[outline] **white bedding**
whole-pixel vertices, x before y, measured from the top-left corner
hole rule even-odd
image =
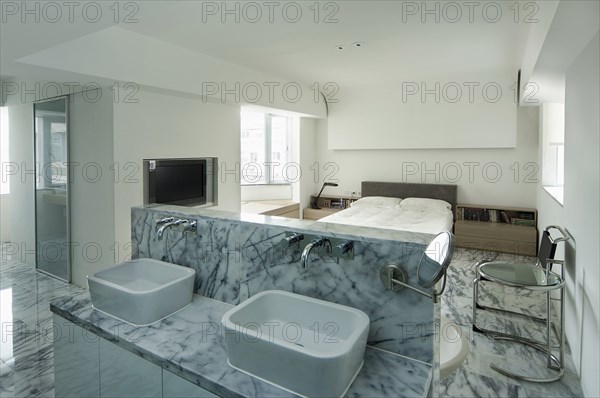
[[[378,207],[368,207],[359,206],[349,208],[320,219],[319,222],[333,223],[398,230],[433,234],[437,234],[443,231],[451,231],[453,223],[453,213],[449,210],[415,211],[402,209],[401,207],[390,208]]]

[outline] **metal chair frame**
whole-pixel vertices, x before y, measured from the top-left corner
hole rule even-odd
[[[564,275],[564,260],[557,260],[548,258],[542,264],[539,260],[536,266],[545,268],[546,279],[551,275],[557,278],[558,283],[550,286],[544,285],[535,285],[500,279],[486,273],[483,266],[494,262],[481,261],[476,264],[476,277],[473,283],[473,331],[487,335],[499,340],[512,341],[526,345],[546,354],[546,364],[548,368],[557,371],[556,375],[549,377],[532,377],[515,373],[491,364],[491,368],[508,377],[520,380],[543,383],[559,380],[564,373],[564,342],[565,338],[564,327],[564,312],[565,308],[564,291],[565,286]],[[535,291],[546,292],[546,317],[537,317],[510,310],[480,305],[478,301],[479,282],[488,281],[507,286]],[[546,323],[546,341],[542,342],[484,328],[477,326],[477,310],[495,311],[523,317],[538,322]],[[545,228],[546,233],[555,228],[563,235],[556,239],[549,238],[553,244],[560,242],[565,242],[570,239],[569,233],[559,226],[552,225]],[[552,319],[552,302],[557,300],[560,304],[560,314],[559,318],[560,332]],[[560,274],[550,271],[553,264],[560,264]],[[558,345],[551,345],[552,330],[558,340]],[[559,299],[551,298],[551,292],[559,290]],[[559,353],[558,358],[552,353],[552,349],[558,349]],[[514,265],[532,267],[530,264],[524,264],[514,263]]]

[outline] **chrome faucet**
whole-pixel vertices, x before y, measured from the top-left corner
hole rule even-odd
[[[191,221],[193,222],[188,222],[184,227],[183,232],[191,232],[196,233],[197,231],[197,221]]]
[[[157,236],[158,240],[162,240],[164,234],[167,229],[172,227],[175,226],[180,226],[178,225],[189,223],[189,221],[185,219],[178,219],[180,220],[173,221],[169,221],[161,223],[162,225],[158,228],[157,232]]]
[[[161,225],[165,224],[169,222],[173,222],[174,221],[174,217],[165,217],[155,222],[157,227]]]
[[[343,240],[333,247],[332,253],[335,258],[336,256],[336,262],[340,263],[339,262],[340,258],[353,259],[354,257],[354,253],[353,249],[354,245],[352,241]]]
[[[315,248],[322,248],[324,245],[328,254],[332,252],[332,248],[330,240],[326,238],[318,237],[306,245],[302,253],[300,262],[303,269],[307,269],[310,265],[309,259],[311,251]]]
[[[304,240],[304,235],[302,234],[297,233],[293,233],[284,238],[279,242],[279,246],[285,250],[286,249],[295,244],[299,244],[301,242],[300,241]]]

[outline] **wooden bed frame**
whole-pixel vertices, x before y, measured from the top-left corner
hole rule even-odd
[[[381,182],[367,181],[361,183],[361,197],[374,196],[393,197],[402,198],[415,197],[439,199],[446,201],[452,205],[453,220],[455,218],[457,199],[457,186],[453,185],[414,183]]]

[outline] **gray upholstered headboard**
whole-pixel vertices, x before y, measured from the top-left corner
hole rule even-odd
[[[439,199],[444,200],[452,205],[452,211],[454,216],[457,202],[457,186],[453,185],[414,183],[380,182],[366,181],[361,182],[361,197],[372,196],[396,197],[400,198],[417,197]]]

